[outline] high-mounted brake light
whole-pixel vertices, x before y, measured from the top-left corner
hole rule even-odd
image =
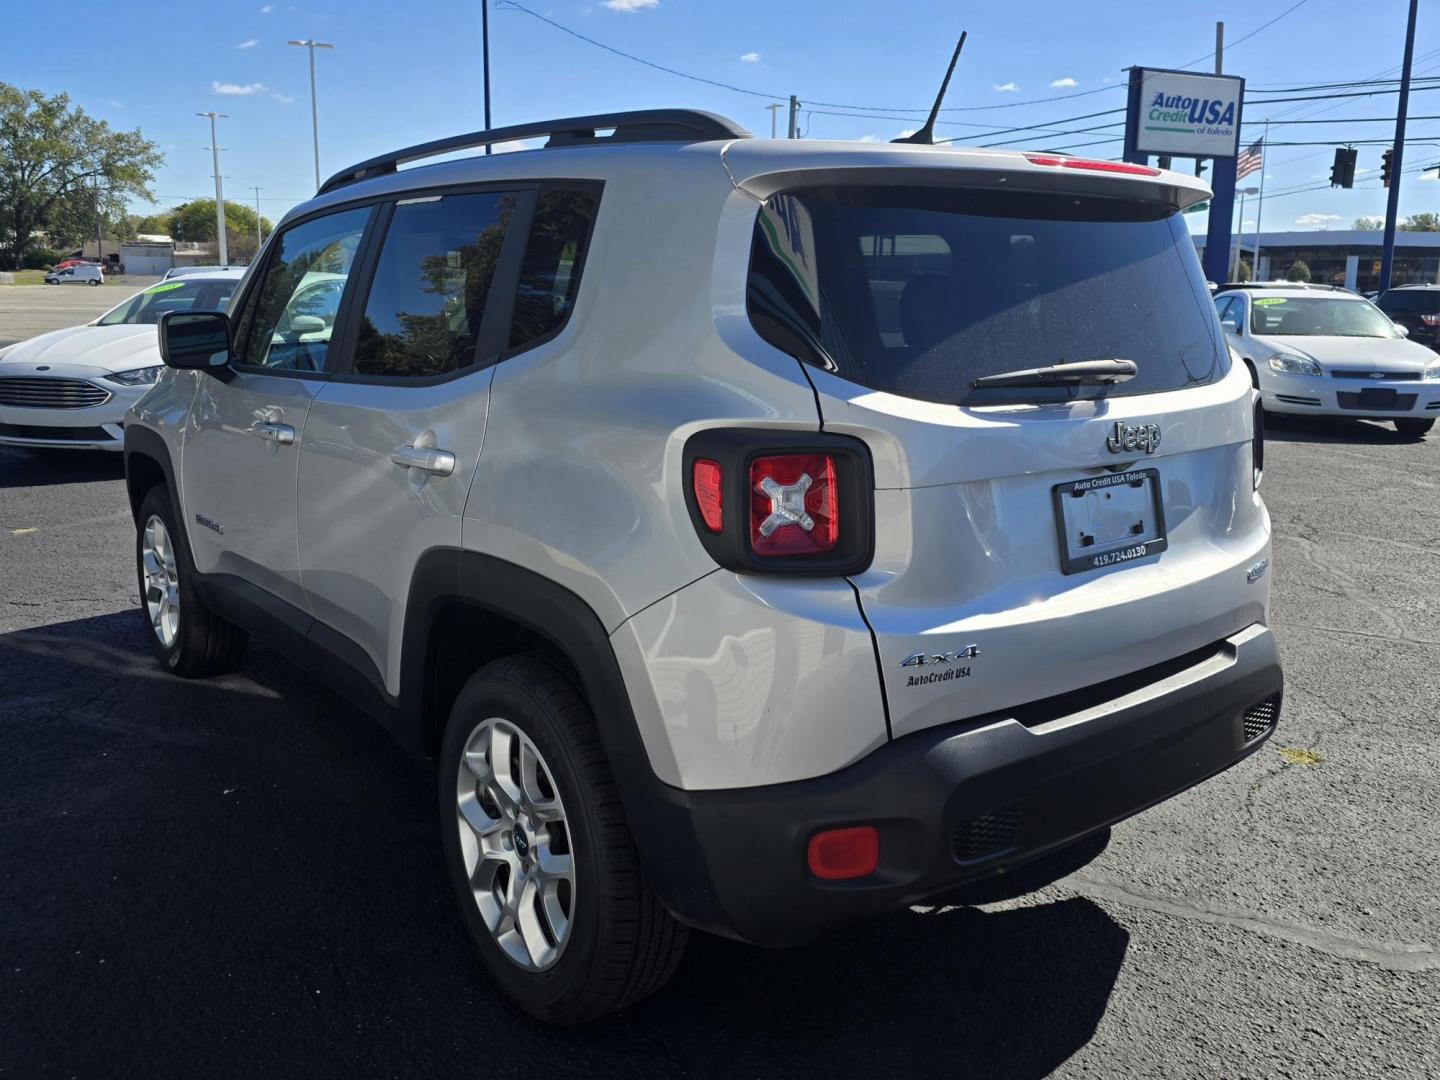
[[[840,537],[839,496],[835,458],[827,454],[798,454],[760,457],[753,460],[750,467],[750,547],[759,556],[797,556],[822,555],[835,550]]]
[[[843,880],[869,876],[879,867],[879,831],[872,825],[820,831],[809,839],[807,853],[808,866],[812,874],[824,880]]]
[[[713,533],[721,533],[723,526],[723,469],[719,463],[708,459],[697,459],[694,463],[692,473],[693,491],[700,514],[706,528]]]
[[[1132,175],[1153,176],[1161,176],[1161,170],[1137,164],[1080,158],[1075,158],[1036,154],[1025,154],[1024,157],[1032,164],[1050,167],[1061,167],[1087,171],[1103,172]]]

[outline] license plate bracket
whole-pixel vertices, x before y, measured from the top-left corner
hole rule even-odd
[[[1054,486],[1052,492],[1062,573],[1070,575],[1128,562],[1163,552],[1168,545],[1158,470],[1150,468],[1087,478]]]

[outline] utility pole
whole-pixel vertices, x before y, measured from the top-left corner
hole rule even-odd
[[[316,84],[315,49],[334,49],[333,44],[320,42],[313,39],[289,40],[288,45],[306,47],[309,51],[309,65],[312,105],[312,126],[314,150],[314,167],[315,181],[317,192],[321,184],[318,127],[318,108]]]
[[[97,176],[95,184],[95,203],[97,238],[97,261],[103,266],[105,261],[103,250],[103,218],[101,210],[101,193],[99,177]]]
[[[218,258],[220,266],[228,265],[228,255],[222,179],[216,123],[217,119],[228,118],[228,114],[220,114],[213,112],[195,114],[209,119],[211,128],[211,147],[213,158],[217,228]]]
[[[257,238],[257,258],[260,249],[263,245],[263,239],[261,221],[261,206],[259,192],[263,189],[259,186],[252,186],[255,193],[256,224]]]
[[[771,113],[771,139],[777,138],[778,111],[787,107],[782,103],[773,103],[764,107]]]
[[[1264,157],[1269,153],[1268,140],[1268,126],[1269,122],[1268,117],[1265,122],[1261,145],[1260,181],[1259,188],[1259,200],[1257,206],[1257,213],[1254,251],[1252,269],[1254,276],[1254,280],[1259,281],[1261,245],[1260,238],[1263,215],[1263,206],[1265,187],[1265,177],[1268,164]],[[1243,220],[1241,233],[1243,237]]]
[[[1382,252],[1379,287],[1383,291],[1391,287],[1404,146],[1418,7],[1418,0],[1410,0],[1400,89],[1398,101],[1396,131],[1391,162],[1392,178],[1389,189]]]
[[[482,60],[484,127],[486,131],[490,130],[492,125],[491,110],[490,73],[488,22],[489,0],[481,0],[482,16]],[[492,146],[489,142],[485,144],[485,153],[488,157],[492,152]]]
[[[798,114],[800,106],[800,102],[795,95],[791,95],[789,101],[788,138],[792,140],[798,138]]]

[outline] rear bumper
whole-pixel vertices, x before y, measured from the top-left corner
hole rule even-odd
[[[1273,636],[1258,624],[1202,651],[1110,683],[1014,711],[918,732],[894,741],[839,772],[816,779],[744,790],[693,792],[664,788],[647,837],[666,836],[665,851],[644,850],[647,871],[661,897],[681,919],[702,928],[764,945],[800,944],[834,927],[913,903],[956,886],[1003,873],[1172,796],[1236,763],[1265,743],[1278,717],[1282,678]],[[875,825],[880,832],[880,867],[874,875],[854,881],[825,882],[809,874],[805,855],[809,838],[819,830],[858,824]],[[1253,715],[1255,706],[1269,702],[1273,709],[1267,719]]]

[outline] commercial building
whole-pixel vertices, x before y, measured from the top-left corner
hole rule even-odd
[[[1312,281],[1337,285],[1363,292],[1378,290],[1383,234],[1378,230],[1326,230],[1318,231],[1267,232],[1259,235],[1260,260],[1254,276],[1258,280],[1284,279],[1295,262],[1302,261],[1308,266]],[[1397,232],[1392,284],[1440,283],[1440,232],[1403,232]],[[1247,262],[1254,264],[1255,234],[1232,238],[1232,250],[1240,247]],[[1193,237],[1203,258],[1206,237],[1201,234]]]

